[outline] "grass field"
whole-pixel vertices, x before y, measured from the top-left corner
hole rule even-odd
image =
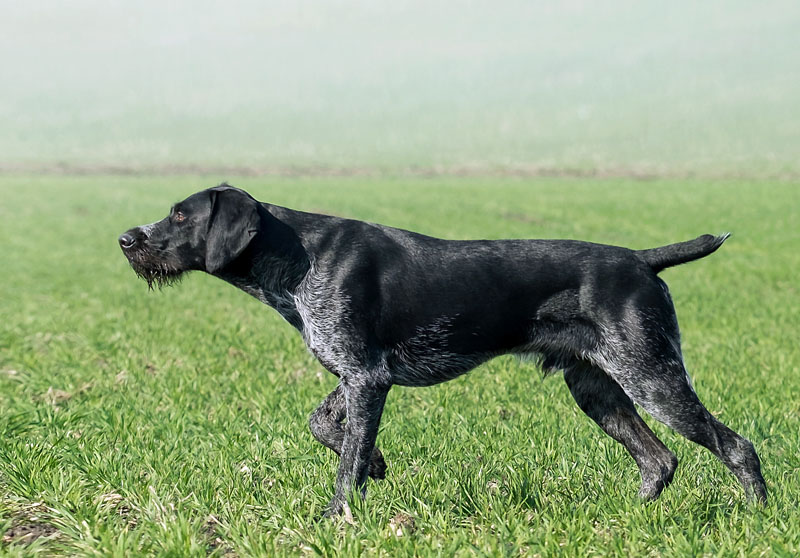
[[[800,398],[800,322],[797,271],[800,266],[800,185],[794,183],[545,179],[231,179],[261,199],[298,208],[370,220],[450,238],[569,237],[640,248],[691,238],[701,233],[731,231],[734,236],[709,259],[666,271],[682,326],[686,359],[699,395],[713,413],[756,444],[772,499],[765,509],[746,505],[739,484],[712,455],[647,419],[681,461],[674,483],[655,504],[637,501],[638,475],[632,459],[577,410],[560,376],[543,380],[535,366],[502,357],[453,382],[427,389],[394,388],[390,394],[378,442],[390,464],[386,481],[370,484],[367,502],[354,510],[355,525],[316,520],[332,493],[336,457],[313,440],[306,423],[307,416],[336,383],[308,354],[296,332],[271,309],[216,279],[196,273],[164,292],[149,292],[128,268],[115,239],[124,229],[162,217],[171,203],[213,182],[205,178],[21,177],[0,176],[0,491],[0,554],[11,556],[279,556],[283,555],[548,556],[797,556],[800,552]]]

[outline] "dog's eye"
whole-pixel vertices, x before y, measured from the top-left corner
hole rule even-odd
[[[184,214],[180,212],[176,212],[173,218],[175,222],[179,223],[184,222],[185,218]]]

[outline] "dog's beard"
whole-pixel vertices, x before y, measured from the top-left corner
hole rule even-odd
[[[133,270],[137,276],[147,282],[149,290],[153,290],[154,286],[160,289],[164,287],[172,285],[181,281],[185,271],[177,269],[165,262],[158,262],[148,261],[140,256],[132,256],[128,258]]]

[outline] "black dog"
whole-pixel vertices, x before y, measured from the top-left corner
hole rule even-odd
[[[151,285],[167,285],[187,271],[198,270],[213,274],[272,306],[301,333],[309,349],[327,370],[340,378],[340,384],[310,417],[311,433],[340,456],[335,493],[327,514],[341,514],[353,488],[365,495],[366,477],[384,478],[386,465],[374,443],[387,394],[392,385],[426,386],[452,379],[496,356],[507,353],[538,356],[545,371],[563,370],[570,390],[581,409],[633,456],[642,476],[641,497],[654,500],[672,479],[678,461],[638,415],[633,402],[684,436],[710,450],[736,475],[748,495],[766,503],[767,493],[754,446],[713,417],[696,396],[683,363],[677,320],[667,286],[657,275],[662,269],[704,257],[717,249],[728,236],[705,235],[691,241],[642,251],[570,240],[448,241],[371,223],[296,211],[256,201],[248,193],[224,184],[195,194],[174,206],[166,219],[129,230],[118,239],[135,272]]]

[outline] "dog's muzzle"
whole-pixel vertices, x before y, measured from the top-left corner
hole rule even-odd
[[[127,231],[118,237],[119,244],[130,265],[136,274],[147,282],[148,286],[151,290],[155,284],[160,288],[179,281],[185,270],[178,262],[171,259],[169,255],[158,249],[154,250],[150,244],[149,227],[136,227]]]

